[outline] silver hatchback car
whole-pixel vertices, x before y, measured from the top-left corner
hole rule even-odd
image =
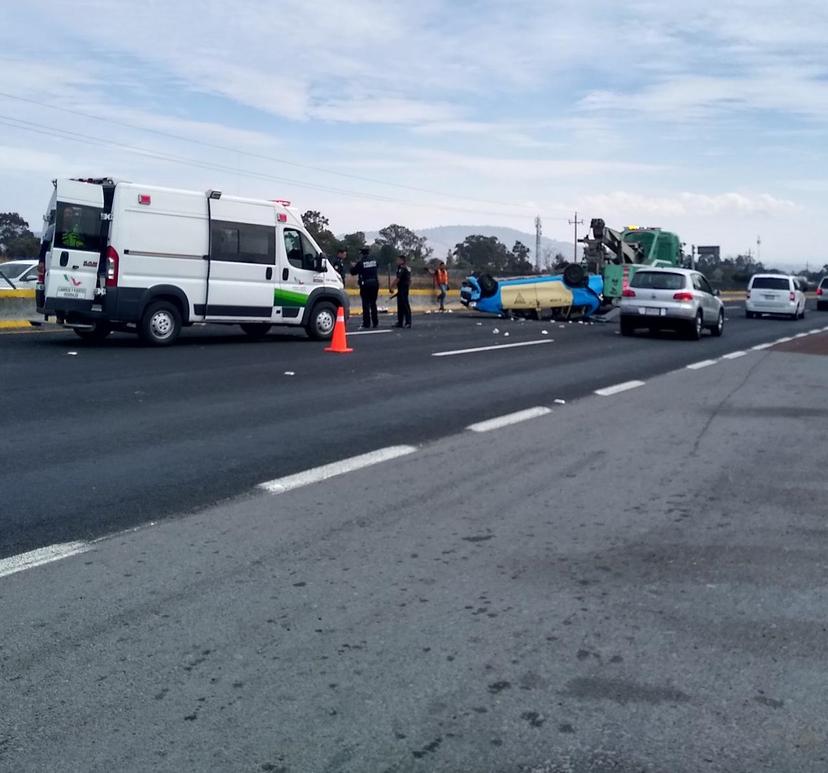
[[[705,277],[697,271],[677,268],[641,268],[635,272],[627,288],[623,290],[620,306],[620,330],[622,335],[631,336],[637,328],[680,330],[696,340],[700,339],[706,327],[715,336],[722,336],[725,318],[724,306],[717,290],[713,290]]]

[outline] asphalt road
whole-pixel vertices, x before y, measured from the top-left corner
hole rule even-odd
[[[825,618],[826,558],[825,397],[828,379],[826,334],[799,339],[789,347],[814,354],[756,351],[700,369],[668,373],[624,394],[575,400],[540,418],[480,435],[434,425],[471,401],[475,419],[498,408],[484,373],[533,401],[576,389],[576,358],[589,341],[606,352],[602,383],[638,376],[799,327],[789,323],[734,324],[725,342],[621,341],[604,329],[561,331],[555,345],[474,361],[435,365],[427,377],[419,375],[433,346],[426,334],[361,342],[354,358],[325,359],[306,344],[235,344],[204,340],[161,354],[120,344],[65,360],[66,343],[37,338],[25,342],[43,375],[59,369],[73,396],[102,378],[100,394],[80,405],[64,400],[48,410],[51,432],[67,432],[74,422],[56,423],[61,409],[86,420],[97,411],[96,439],[110,436],[106,453],[88,456],[103,481],[113,466],[135,457],[132,470],[115,471],[124,505],[139,491],[150,514],[163,468],[183,497],[189,474],[208,488],[239,460],[247,436],[322,457],[354,445],[362,423],[372,447],[399,440],[393,424],[379,427],[376,419],[401,414],[405,435],[444,435],[404,458],[277,495],[260,493],[98,542],[82,554],[0,578],[0,769],[12,771],[277,771],[281,773],[449,771],[536,773],[823,773],[828,767],[828,625]],[[186,432],[176,464],[147,465],[150,438],[164,427],[167,437]],[[148,394],[143,424],[140,404],[119,416],[120,390],[137,377]],[[48,450],[47,481],[71,472],[72,456]],[[312,445],[332,421],[348,430],[348,444]],[[74,480],[62,487],[64,515],[83,513]],[[439,327],[450,343],[470,338],[465,321]],[[333,375],[328,394],[310,386],[318,372]],[[313,408],[322,414],[310,433],[296,430]],[[250,479],[283,471],[257,464]],[[373,407],[362,411],[349,404],[362,393]],[[298,373],[287,385],[280,377],[288,361]],[[104,501],[112,503],[115,487],[98,486]],[[279,416],[256,408],[261,399]],[[43,387],[58,401],[58,385]]]
[[[143,349],[132,335],[116,335],[100,346],[85,345],[70,332],[0,335],[0,380],[5,408],[0,446],[0,558],[55,543],[96,538],[147,522],[185,513],[251,490],[257,483],[387,445],[425,442],[456,432],[472,422],[560,399],[569,401],[601,387],[670,371],[691,363],[828,323],[828,316],[811,311],[805,321],[745,320],[741,307],[733,303],[724,338],[689,342],[670,334],[622,340],[616,324],[590,325],[503,321],[471,315],[416,316],[414,329],[352,338],[353,355],[330,355],[300,334],[272,335],[263,342],[250,342],[235,328],[193,328],[171,349]],[[434,352],[543,340],[540,345],[434,358]],[[561,452],[578,441],[577,434],[554,439]]]

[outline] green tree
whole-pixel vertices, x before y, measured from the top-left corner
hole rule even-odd
[[[0,213],[0,255],[4,257],[22,258],[37,257],[39,250],[39,241],[29,229],[29,224],[16,212]]]
[[[392,224],[380,230],[374,244],[379,248],[379,259],[382,265],[392,262],[400,254],[405,254],[408,258],[409,264],[415,266],[423,266],[433,252],[432,248],[428,246],[426,237],[421,237],[409,229],[398,224]]]
[[[324,254],[330,256],[334,255],[339,246],[339,241],[336,237],[329,229],[329,220],[318,211],[307,210],[301,217],[304,226],[319,246]]]
[[[507,267],[507,271],[511,273],[524,274],[534,273],[534,267],[529,257],[531,251],[528,247],[518,240],[514,245],[511,252],[511,258]]]
[[[494,236],[470,235],[465,238],[463,242],[456,245],[454,252],[457,267],[481,273],[501,274],[506,270],[509,263],[510,254],[505,245]]]

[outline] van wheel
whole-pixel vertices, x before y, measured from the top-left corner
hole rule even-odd
[[[244,333],[250,338],[255,339],[263,338],[267,334],[271,327],[271,325],[267,323],[242,323],[240,326]]]
[[[177,338],[181,329],[181,316],[176,306],[166,301],[158,301],[149,305],[144,313],[139,326],[139,336],[144,343],[155,346],[164,346],[172,344]]]
[[[113,330],[108,322],[96,322],[92,330],[85,330],[74,328],[73,331],[84,341],[91,343],[99,343],[106,339]]]
[[[337,308],[333,303],[327,302],[320,302],[315,305],[312,310],[306,324],[306,331],[308,336],[315,340],[327,340],[331,338],[336,321],[337,313]]]

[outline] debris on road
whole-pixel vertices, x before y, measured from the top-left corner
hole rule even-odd
[[[558,398],[554,400],[554,403],[560,405],[565,405],[566,403],[566,401]]]
[[[295,372],[293,371],[286,371],[285,370],[284,375],[289,376],[295,376]]]

